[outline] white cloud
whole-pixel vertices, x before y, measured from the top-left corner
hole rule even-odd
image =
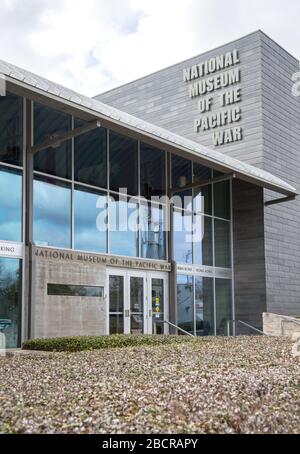
[[[300,4],[298,0],[253,0],[228,0],[224,3],[220,0],[110,0],[27,0],[0,0],[0,25],[1,31],[0,58],[9,61],[46,77],[88,95],[95,95],[110,88],[137,78],[232,40],[260,28],[296,56],[300,57]]]

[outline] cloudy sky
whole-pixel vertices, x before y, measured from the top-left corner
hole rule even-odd
[[[104,0],[0,0],[0,28],[1,32],[0,49],[0,58],[25,68],[84,94],[92,96],[230,41],[260,28],[294,55],[300,58],[300,0]]]

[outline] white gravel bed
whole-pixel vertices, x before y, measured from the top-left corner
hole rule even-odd
[[[292,341],[282,338],[252,337],[233,338],[205,338],[189,344],[126,348],[74,353],[59,353],[40,356],[28,354],[0,359],[0,433],[173,433],[300,433],[300,360],[291,356]]]

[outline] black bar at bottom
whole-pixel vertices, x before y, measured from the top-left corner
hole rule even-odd
[[[121,450],[127,452],[139,452],[146,449],[172,449],[202,451],[206,448],[217,447],[223,452],[225,448],[231,449],[235,447],[239,449],[245,447],[245,442],[248,449],[252,447],[269,448],[274,439],[274,435],[266,435],[262,436],[254,435],[137,435],[126,434],[122,435],[0,435],[0,439],[1,453],[6,448],[10,449],[19,448],[23,450],[29,447],[33,452],[36,448],[44,454],[44,451],[51,452],[55,449],[60,448],[74,449],[77,452],[82,450],[85,454],[87,450],[92,450],[92,452],[105,452],[109,450]],[[287,449],[288,442],[298,444],[298,439],[292,436],[288,437],[276,434],[276,447]]]

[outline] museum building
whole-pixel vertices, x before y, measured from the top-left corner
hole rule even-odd
[[[298,178],[300,167],[300,97],[293,92],[293,75],[299,71],[299,62],[262,32],[258,31],[231,43],[93,98],[89,98],[8,63],[0,61],[0,187],[0,330],[5,334],[7,347],[19,347],[23,339],[58,336],[124,333],[147,334],[188,333],[199,336],[245,334],[254,333],[239,321],[261,330],[263,311],[299,315],[300,261]]]

